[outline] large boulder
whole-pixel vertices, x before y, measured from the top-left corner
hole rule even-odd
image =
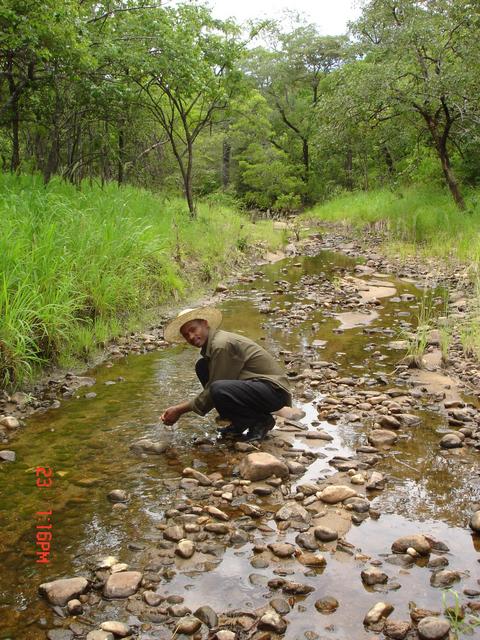
[[[421,534],[414,534],[416,535],[403,536],[394,541],[392,545],[392,549],[393,553],[406,553],[409,548],[413,548],[419,555],[428,555],[431,550],[431,544],[426,537]]]
[[[61,579],[46,583],[41,584],[39,587],[40,594],[45,595],[49,602],[54,605],[65,606],[69,600],[73,599],[84,593],[88,586],[88,580],[83,577],[73,578]]]
[[[463,442],[461,437],[454,433],[448,433],[441,438],[440,445],[441,448],[448,449],[459,448],[463,446]]]
[[[357,495],[356,491],[352,488],[348,486],[344,485],[331,485],[322,490],[319,494],[319,498],[324,502],[328,504],[335,504]]]
[[[384,429],[375,429],[370,432],[368,436],[368,440],[371,445],[375,447],[389,446],[393,444],[397,441],[397,434],[392,431]]]
[[[309,523],[311,519],[311,515],[303,506],[296,502],[287,502],[275,513],[275,520],[280,521],[288,521],[286,520],[300,521],[305,523]]]
[[[141,572],[135,571],[124,571],[117,573],[111,574],[108,578],[104,586],[103,594],[105,598],[116,599],[126,598],[136,593],[140,585],[143,576]]]
[[[378,602],[369,610],[365,616],[364,620],[364,624],[368,626],[368,625],[377,624],[381,620],[388,617],[394,609],[393,605],[389,603],[382,602]]]
[[[289,471],[285,462],[266,452],[253,452],[243,458],[239,466],[240,474],[243,479],[254,481],[259,481],[264,480],[274,475],[283,478],[288,477]]]
[[[418,625],[418,635],[423,640],[441,640],[448,637],[450,630],[450,625],[447,620],[431,616],[427,616],[420,621]]]

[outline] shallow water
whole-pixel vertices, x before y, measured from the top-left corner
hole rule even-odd
[[[97,379],[94,387],[80,389],[74,398],[63,401],[60,407],[32,417],[10,446],[16,451],[17,462],[0,466],[0,514],[2,525],[0,541],[0,638],[37,640],[44,637],[42,618],[49,629],[53,615],[36,593],[39,583],[80,573],[94,556],[116,555],[120,561],[135,565],[135,551],[127,545],[151,543],[160,536],[155,527],[172,503],[167,480],[179,477],[184,466],[193,466],[205,472],[229,471],[233,465],[225,446],[194,448],[194,439],[215,434],[213,418],[185,417],[174,431],[160,424],[158,417],[165,407],[199,390],[192,368],[197,355],[193,349],[181,346],[143,355],[132,355],[88,372]],[[277,355],[282,351],[311,353],[312,340],[327,340],[326,347],[317,350],[318,359],[337,362],[340,375],[365,377],[370,389],[385,390],[378,378],[392,373],[399,355],[385,346],[416,321],[417,304],[384,299],[376,317],[369,324],[337,333],[339,322],[333,308],[313,309],[306,318],[296,317],[299,305],[321,297],[314,284],[350,273],[355,262],[343,255],[324,251],[318,256],[292,259],[260,268],[263,274],[254,281],[236,286],[230,299],[221,304],[225,328],[246,334]],[[450,545],[450,567],[471,573],[464,586],[477,587],[479,546],[466,526],[468,505],[480,496],[477,452],[457,458],[456,453],[440,453],[437,429],[445,426],[443,417],[425,408],[422,426],[404,430],[409,437],[399,440],[394,451],[377,465],[378,470],[390,473],[394,480],[373,502],[383,515],[351,529],[346,539],[367,554],[388,553],[392,540],[404,533],[429,532]],[[385,565],[402,587],[383,596],[365,589],[360,581],[358,563],[346,554],[337,553],[318,576],[306,579],[293,559],[294,578],[317,585],[316,598],[332,594],[342,603],[336,614],[321,616],[308,598],[294,602],[301,615],[290,614],[287,638],[302,638],[305,631],[328,632],[329,639],[364,638],[372,637],[360,627],[354,612],[363,612],[384,597],[405,615],[413,593],[420,606],[440,608],[442,594],[428,585],[429,573],[415,565],[407,572]],[[238,549],[228,549],[217,564],[199,578],[179,573],[165,587],[166,593],[178,593],[185,587],[185,603],[192,609],[206,603],[219,610],[265,604],[265,588],[251,582],[250,574],[272,577],[271,568],[260,570],[250,567],[251,544]],[[327,459],[335,455],[349,455],[366,439],[360,422],[340,426],[325,423],[321,426],[335,437],[332,443],[306,444],[327,455],[310,466],[304,478],[313,479],[333,473]],[[53,537],[49,564],[36,564],[35,543],[37,512],[50,511]],[[174,445],[169,456],[137,455],[128,446],[143,437],[155,440],[166,438]],[[113,511],[105,495],[115,488],[125,489],[132,495],[126,514]],[[50,467],[55,472],[52,488],[36,487],[36,467]],[[400,293],[422,294],[412,284],[389,278]],[[316,418],[316,407],[312,402],[304,404],[308,419]],[[102,612],[114,616],[118,603],[105,603]],[[276,311],[262,314],[267,304]],[[297,446],[307,448],[301,437]],[[96,398],[84,398],[94,390]],[[285,540],[295,539],[288,531]]]

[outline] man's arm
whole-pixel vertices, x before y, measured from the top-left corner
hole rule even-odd
[[[186,401],[170,407],[165,410],[165,412],[161,415],[161,419],[165,425],[172,425],[176,423],[181,416],[185,413],[192,411],[192,405],[191,401]]]

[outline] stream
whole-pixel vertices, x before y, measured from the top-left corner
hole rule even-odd
[[[136,639],[171,638],[174,628],[164,616],[144,616],[139,605],[126,608],[123,600],[103,600],[95,594],[77,621],[60,608],[52,608],[38,593],[38,585],[60,578],[84,575],[90,579],[97,559],[108,556],[148,574],[151,586],[166,597],[179,595],[190,611],[207,604],[219,613],[237,609],[252,611],[264,607],[275,594],[266,583],[278,574],[314,587],[314,593],[287,598],[291,611],[284,616],[289,625],[283,637],[290,639],[364,640],[384,636],[362,624],[365,614],[377,601],[388,601],[395,608],[392,618],[408,621],[411,604],[442,612],[442,590],[430,585],[431,571],[425,558],[404,566],[389,562],[391,544],[398,536],[424,533],[448,545],[448,567],[461,573],[453,588],[464,600],[478,602],[478,596],[461,593],[480,591],[480,538],[467,527],[471,504],[480,500],[479,451],[468,447],[440,450],[439,439],[450,427],[433,394],[422,390],[398,364],[403,352],[390,346],[416,326],[423,291],[413,283],[384,274],[355,273],[356,260],[337,252],[322,251],[317,255],[290,258],[256,268],[222,296],[219,305],[225,317],[222,328],[249,336],[283,361],[292,380],[295,406],[306,412],[301,425],[320,428],[332,439],[308,439],[294,427],[280,423],[270,439],[275,455],[299,453],[305,472],[291,477],[287,493],[249,494],[268,514],[257,527],[244,527],[251,537],[243,544],[216,543],[212,553],[199,554],[195,564],[167,556],[155,580],[147,568],[161,539],[168,509],[202,503],[202,496],[179,488],[183,468],[190,467],[206,474],[221,473],[227,485],[242,456],[227,443],[215,442],[215,417],[184,416],[174,430],[158,421],[163,408],[196,394],[199,386],[194,374],[195,350],[183,345],[117,358],[85,373],[96,380],[93,386],[80,389],[57,408],[33,415],[11,443],[17,461],[0,465],[0,512],[2,527],[0,542],[0,639],[43,640],[52,628],[64,633],[64,638],[83,638],[103,620],[122,620],[130,626]],[[331,459],[359,459],[358,448],[367,445],[371,409],[357,407],[395,387],[421,424],[401,429],[393,446],[380,452],[374,469],[386,476],[385,490],[368,494],[374,516],[349,526],[343,537],[347,545],[327,545],[321,550],[328,562],[322,570],[309,570],[292,557],[282,561],[269,557],[265,567],[251,565],[255,545],[271,543],[280,532],[281,541],[293,544],[300,529],[291,527],[278,532],[274,514],[292,492],[303,483],[327,481],[337,473]],[[35,539],[42,513],[48,513],[52,536],[49,563],[39,564]],[[379,561],[389,577],[388,585],[364,586],[360,577],[367,558]],[[352,305],[359,279],[389,290],[373,304]],[[168,441],[168,449],[158,456],[130,446],[142,439]],[[211,502],[242,523],[237,492],[231,501]],[[125,508],[113,507],[106,494],[115,489],[126,490],[131,497]],[[318,612],[313,601],[326,596],[335,597],[340,606],[328,614]],[[54,470],[52,486],[37,486],[38,467]],[[442,291],[432,292],[435,313],[442,314]],[[331,377],[302,376],[302,371],[331,372]],[[336,403],[351,405],[351,411],[338,411]],[[194,637],[210,637],[204,626]],[[289,443],[274,449],[277,437]],[[241,634],[237,638],[278,637]],[[476,406],[472,398],[462,397],[462,401]]]

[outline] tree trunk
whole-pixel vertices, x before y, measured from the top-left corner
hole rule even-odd
[[[308,183],[310,167],[309,148],[308,141],[306,138],[302,138],[303,163],[304,165],[305,170],[304,181]]]
[[[222,167],[222,180],[223,188],[225,191],[228,187],[230,182],[230,172],[231,150],[231,146],[230,142],[225,138],[223,141]]]
[[[392,156],[387,144],[382,145],[382,150],[387,168],[390,179],[394,176],[395,172],[395,164]]]
[[[19,140],[19,124],[20,120],[19,115],[19,97],[17,93],[17,87],[15,83],[13,72],[13,54],[9,52],[7,63],[7,74],[10,97],[11,97],[11,122],[12,144],[12,149],[10,167],[11,171],[14,172],[19,168],[20,163]]]
[[[458,183],[452,170],[449,155],[446,146],[442,145],[443,148],[439,148],[438,151],[445,179],[454,200],[460,210],[464,211],[466,208],[465,202],[459,188]]]
[[[432,137],[438,157],[440,161],[445,180],[448,187],[455,202],[460,210],[464,211],[466,207],[464,200],[459,188],[458,183],[453,172],[447,147],[448,135],[451,127],[452,121],[448,120],[445,125],[443,135],[440,134],[437,123],[429,113],[422,113]]]
[[[197,213],[193,195],[192,170],[193,172],[193,147],[191,141],[188,141],[188,160],[186,170],[184,176],[184,184],[185,194],[187,201],[191,219],[195,219],[197,217]]]
[[[19,118],[18,101],[16,98],[12,103],[12,148],[11,167],[11,171],[14,172],[18,170],[20,163],[19,140]]]
[[[49,153],[46,165],[45,164],[43,175],[45,185],[48,183],[52,175],[57,172],[58,168],[59,160],[60,140],[57,126],[55,126],[55,131]]]
[[[346,179],[346,185],[348,190],[352,192],[354,184],[353,181],[353,153],[350,147],[347,152],[345,163]]]

